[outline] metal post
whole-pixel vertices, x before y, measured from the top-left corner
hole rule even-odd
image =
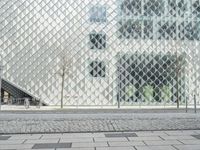
[[[41,105],[41,101],[42,100],[38,99],[35,98],[36,103],[36,107],[40,109]],[[37,101],[38,101],[39,102],[37,102]],[[37,104],[38,103],[38,106]]]
[[[118,97],[118,110],[120,107],[120,103],[119,94]]]
[[[186,114],[188,111],[188,100],[186,98]]]
[[[194,95],[194,113],[197,113],[196,106],[196,95]]]
[[[1,90],[2,78],[2,66],[0,64],[0,111],[1,109],[1,104],[2,106],[1,100],[2,102],[1,95],[2,97],[1,93],[2,95]]]
[[[42,104],[40,97],[39,100],[39,108],[41,108]]]
[[[120,106],[120,91],[121,93],[120,88],[120,81],[119,77],[121,73],[121,67],[118,66],[120,65],[118,61],[117,72],[117,101],[118,105],[117,103],[118,107],[119,110]],[[119,62],[120,56],[119,52],[117,55],[118,60]]]

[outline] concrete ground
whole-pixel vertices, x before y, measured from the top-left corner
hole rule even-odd
[[[33,149],[42,150],[200,150],[200,130],[181,130],[179,131],[151,131],[129,132],[107,132],[95,133],[97,132],[89,133],[70,133],[48,134],[16,134],[0,135],[0,150],[35,150]]]

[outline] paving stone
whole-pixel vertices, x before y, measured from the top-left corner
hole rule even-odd
[[[94,133],[93,132],[92,137],[105,137],[105,134],[103,133]]]
[[[148,136],[146,137],[129,137],[127,138],[131,141],[143,141],[146,140],[144,141],[151,140],[164,140],[157,136],[152,137]]]
[[[0,140],[7,140],[12,136],[1,136],[0,134]]]
[[[66,149],[60,148],[55,149],[58,150],[95,150],[95,148],[66,148],[68,149],[64,148]]]
[[[168,135],[164,132],[159,132],[161,131],[155,132],[151,131],[153,132],[136,132],[136,133],[139,137],[142,136],[151,136],[149,137],[158,136],[166,136]]]
[[[177,150],[173,147],[171,146],[136,146],[136,149],[139,150]]]
[[[62,136],[62,138],[67,138],[68,137],[72,138],[75,137],[73,138],[80,137],[94,137],[95,135],[91,133],[81,133],[83,134],[75,133],[64,133]]]
[[[109,146],[112,146],[110,147],[115,146],[122,146],[120,147],[125,146],[132,146],[145,145],[144,142],[140,141],[134,141],[136,142],[132,141],[127,141],[129,142],[108,142]]]
[[[97,142],[104,141],[109,141],[107,142],[112,141],[120,141],[120,142],[124,141],[128,141],[127,138],[123,137],[117,137],[113,138],[95,138],[93,139]]]
[[[191,130],[195,133],[194,134],[190,134],[193,135],[200,134],[200,130]]]
[[[110,134],[105,134],[105,137],[137,137],[137,134],[133,133],[114,133]]]
[[[192,137],[197,138],[195,139],[200,139],[200,135],[192,135]]]
[[[200,145],[174,145],[174,147],[175,147],[179,150],[200,150]]]
[[[0,149],[2,150],[9,149],[21,149],[19,150],[26,149],[31,149],[32,148],[34,144],[14,144],[10,145],[6,144],[4,145],[0,145]]]
[[[59,139],[58,138],[56,139],[47,139],[49,140],[45,139],[47,140],[42,139],[36,140],[27,140],[24,142],[28,144],[29,143],[34,143],[32,144],[37,143],[58,143]]]
[[[87,138],[89,137],[84,138],[80,138],[76,137],[78,138],[73,137],[75,138],[71,138],[67,137],[69,138],[62,138],[60,139],[60,143],[68,143],[72,142],[70,143],[77,142],[93,142],[93,138]]]
[[[135,150],[135,148],[133,147],[99,147],[101,148],[97,147],[96,150]]]
[[[79,148],[84,148],[97,147],[104,147],[108,146],[108,143],[106,142],[92,142],[94,143],[91,142],[89,143],[72,143],[72,148],[76,148],[74,147]]]
[[[184,133],[180,130],[176,131],[163,131],[168,135],[176,135],[174,136],[178,135],[182,135]]]
[[[199,130],[182,130],[182,135],[191,135],[198,134],[195,132]]]
[[[47,149],[36,149],[39,150],[55,150],[55,148],[49,148]],[[22,149],[25,150],[34,150],[32,148],[30,149]],[[23,150],[21,149],[15,149],[18,150]],[[66,148],[64,149],[66,150]]]
[[[192,145],[194,144],[195,145],[200,145],[200,140],[196,139],[198,140],[178,140],[181,142],[187,145],[193,144]]]
[[[167,133],[165,134],[175,136],[182,135],[192,135],[197,134],[196,131],[197,130],[185,130],[187,131],[183,130],[179,130],[181,131],[164,131],[164,133]]]
[[[14,139],[39,139],[43,136],[40,134],[36,134],[32,135],[29,134],[25,135],[14,135],[9,138],[13,140]]]
[[[161,131],[149,131],[151,132],[145,131],[141,131],[143,132],[136,132],[136,133],[139,137],[142,136],[152,136],[150,137],[155,136],[167,136],[167,134],[165,132]]]
[[[64,135],[60,134],[45,134],[43,135],[42,135],[41,139],[50,139],[53,138],[51,139],[57,138],[55,139],[60,138]]]
[[[4,140],[0,141],[0,145],[5,144],[20,144],[24,142],[26,140],[22,139],[19,139],[21,140]]]
[[[69,143],[43,143],[39,144],[35,144],[32,148],[33,149],[40,149],[55,148],[71,148],[71,145],[73,144]]]
[[[150,131],[154,134],[162,135],[162,134],[166,135],[165,131]],[[145,132],[145,131],[144,130],[144,132]]]
[[[176,140],[187,139],[195,139],[195,137],[187,135],[181,135],[183,136],[180,135],[178,136],[159,136],[162,138],[166,140],[175,140],[178,139]]]
[[[178,144],[182,144],[182,143],[176,140],[166,140],[164,141],[144,141],[144,143],[146,143],[148,145],[158,145],[156,146],[163,145],[161,146],[165,145],[169,145]]]

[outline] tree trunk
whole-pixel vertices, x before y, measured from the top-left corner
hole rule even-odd
[[[65,75],[63,73],[62,77],[62,81],[61,94],[61,108],[63,108],[63,101],[64,87],[64,77]]]

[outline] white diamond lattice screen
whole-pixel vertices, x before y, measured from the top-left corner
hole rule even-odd
[[[3,77],[9,81],[12,82],[36,96],[49,105],[60,105],[61,78],[58,74],[61,67],[62,61],[61,56],[66,54],[66,59],[70,59],[71,65],[67,67],[67,74],[65,78],[64,99],[65,105],[91,106],[110,106],[117,105],[118,100],[124,105],[175,105],[178,100],[182,106],[187,99],[191,105],[193,101],[193,95],[196,94],[198,100],[200,97],[199,93],[200,63],[200,0],[0,0],[0,39],[1,61],[4,67]]]

